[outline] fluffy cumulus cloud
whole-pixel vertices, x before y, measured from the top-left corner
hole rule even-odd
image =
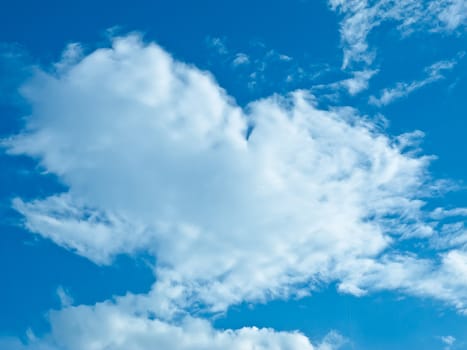
[[[312,345],[307,337],[298,332],[280,332],[267,328],[246,327],[235,330],[220,330],[214,329],[209,321],[203,319],[187,316],[175,322],[169,322],[150,316],[138,314],[119,304],[108,301],[91,306],[85,306],[67,307],[59,311],[51,311],[49,315],[52,328],[50,333],[46,337],[37,338],[30,330],[27,341],[22,342],[13,338],[0,338],[0,348],[8,350],[79,350],[83,349],[96,350],[110,349],[115,350],[144,350],[155,349],[188,350],[336,350],[346,343],[346,339],[334,331],[329,332],[316,346]]]
[[[3,141],[10,154],[34,156],[46,171],[56,174],[69,190],[29,202],[16,198],[13,205],[24,217],[26,228],[99,264],[110,264],[116,255],[145,253],[154,256],[156,281],[147,295],[127,295],[112,303],[67,308],[51,314],[52,332],[49,339],[29,346],[57,346],[61,349],[149,349],[155,343],[174,349],[313,349],[308,339],[297,333],[281,333],[266,329],[214,330],[208,322],[190,317],[193,308],[211,312],[225,311],[232,304],[306,295],[323,283],[337,282],[341,291],[360,295],[372,290],[393,289],[416,295],[435,297],[450,303],[462,311],[466,309],[467,253],[459,243],[432,260],[423,260],[409,252],[401,252],[391,248],[401,239],[439,239],[436,216],[423,213],[423,200],[433,190],[426,170],[431,158],[418,155],[416,144],[418,133],[389,137],[376,124],[347,107],[320,111],[311,95],[303,91],[256,100],[243,109],[218,86],[211,75],[176,60],[155,44],[144,44],[137,35],[115,38],[110,48],[103,48],[78,58],[76,45],[52,74],[39,70],[21,91],[33,110],[22,133]],[[321,345],[323,349],[337,348],[337,335]]]
[[[0,338],[0,348],[8,350],[80,350],[84,349],[95,350],[111,349],[116,350],[144,350],[155,349],[186,350],[336,350],[346,343],[346,339],[334,331],[327,334],[317,345],[313,346],[308,338],[299,332],[280,332],[267,328],[246,327],[236,330],[215,330],[208,321],[198,318],[186,317],[176,322],[171,323],[151,317],[143,317],[127,311],[110,302],[106,302],[91,306],[68,307],[59,311],[52,311],[49,316],[51,321],[52,331],[48,336],[41,339],[36,338],[32,332],[28,332],[28,340],[23,342],[13,338]]]
[[[157,348],[162,349],[185,350],[292,350],[300,349],[307,350],[315,349],[304,335],[297,332],[276,332],[270,329],[260,329],[253,327],[236,330],[214,330],[209,322],[201,319],[187,317],[176,324],[172,324],[153,318],[146,318],[125,312],[111,303],[103,303],[92,307],[84,306],[74,307],[51,313],[52,331],[51,336],[45,339],[30,339],[25,346],[16,342],[17,349],[32,349],[36,350],[48,349],[55,350],[62,349],[79,350],[83,349],[96,350],[106,349],[125,350],[144,350]]]

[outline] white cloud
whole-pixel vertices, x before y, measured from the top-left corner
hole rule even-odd
[[[434,210],[433,211],[430,215],[433,219],[440,220],[448,217],[463,216],[467,216],[467,208],[462,208],[446,209],[439,207]]]
[[[67,307],[72,305],[74,301],[73,300],[68,291],[67,291],[61,286],[59,286],[56,291],[58,297],[60,301],[61,306],[63,307]]]
[[[23,215],[28,229],[100,264],[110,264],[116,255],[146,252],[156,257],[156,282],[148,295],[128,295],[120,299],[116,308],[103,308],[115,316],[97,314],[95,323],[102,317],[103,339],[98,329],[85,328],[69,347],[102,349],[109,341],[118,341],[122,349],[137,343],[141,350],[152,336],[173,337],[181,332],[172,317],[201,305],[211,312],[222,311],[236,303],[306,295],[321,283],[338,282],[342,291],[360,295],[372,290],[393,289],[417,295],[434,297],[450,303],[462,311],[466,309],[467,254],[459,248],[442,254],[440,263],[392,251],[392,244],[402,238],[433,236],[433,224],[422,210],[424,203],[419,197],[429,195],[427,168],[430,158],[415,155],[415,134],[391,138],[351,108],[318,109],[313,97],[302,91],[251,102],[244,111],[220,88],[209,74],[177,61],[155,44],[145,45],[134,35],[114,39],[112,47],[98,50],[52,75],[40,71],[21,90],[33,109],[24,132],[4,142],[11,154],[22,154],[37,158],[45,170],[56,174],[69,188],[67,192],[27,202],[17,198],[13,205]],[[267,330],[213,331],[202,321],[202,334],[212,334],[195,349],[204,349],[210,341],[221,348],[251,348],[255,338],[266,347],[311,348],[303,336],[273,333]],[[55,317],[71,317],[67,322],[53,322],[57,327],[81,321],[80,315],[100,311],[100,305],[93,309],[71,308]],[[154,312],[160,321],[128,315],[128,308],[139,315]],[[128,332],[121,335],[117,332],[128,324]],[[192,349],[182,342],[179,349]],[[133,333],[143,336],[140,344]]]
[[[221,66],[225,69],[231,69],[234,71],[236,84],[243,84],[248,91],[262,94],[266,91],[272,91],[276,92],[279,90],[283,92],[284,88],[284,84],[278,84],[278,81],[286,83],[285,88],[300,83],[313,81],[319,76],[328,71],[329,67],[321,64],[317,65],[308,65],[305,67],[299,64],[299,61],[288,55],[269,48],[261,41],[252,40],[247,47],[239,48],[233,48],[227,47],[225,39],[215,38],[207,38],[206,41],[208,46],[213,50],[216,55],[216,60],[207,64],[217,67]]]
[[[385,256],[378,261],[369,260],[354,268],[353,277],[349,274],[349,278],[339,286],[342,291],[354,294],[365,294],[367,290],[398,290],[402,292],[421,297],[437,298],[445,301],[456,307],[460,313],[467,315],[467,297],[465,293],[467,286],[467,252],[463,249],[454,249],[439,255],[439,261],[417,258],[414,254]]]
[[[293,61],[293,58],[290,56],[279,52],[273,49],[269,49],[265,54],[265,59],[273,61],[277,61],[288,62]],[[265,48],[267,47],[263,44],[261,45]]]
[[[330,350],[339,349],[349,341],[337,332],[333,331],[330,331],[324,338],[321,343],[317,346],[317,350]]]
[[[254,349],[313,350],[312,346],[306,337],[298,333],[275,332],[269,329],[245,328],[237,330],[214,330],[207,321],[188,317],[184,319],[177,325],[167,323],[157,319],[152,319],[136,316],[122,312],[119,308],[111,305],[102,304],[92,308],[86,307],[64,310],[51,315],[52,321],[54,341],[60,349],[75,350],[88,349],[92,350],[105,349],[153,349],[155,344],[160,349],[187,350],[218,350]]]
[[[237,66],[246,64],[250,63],[250,59],[249,59],[248,55],[247,55],[243,53],[240,53],[236,54],[234,59],[232,63],[233,63],[234,66]]]
[[[370,79],[376,74],[378,73],[378,70],[370,70],[366,70],[358,71],[351,72],[352,76],[349,78],[343,80],[328,84],[324,84],[318,85],[313,86],[312,91],[320,91],[330,89],[333,91],[336,91],[344,89],[351,95],[355,95],[367,89],[368,88]]]
[[[403,154],[394,141],[379,133],[351,110],[321,111],[315,108],[313,100],[300,91],[288,98],[274,97],[250,103],[247,115],[217,86],[209,75],[177,62],[155,45],[144,46],[134,37],[115,39],[113,49],[95,51],[60,77],[53,77],[41,73],[23,89],[35,112],[29,120],[28,131],[10,141],[10,152],[39,157],[46,170],[57,174],[70,188],[68,193],[26,203],[18,199],[14,205],[25,217],[28,228],[99,263],[109,263],[114,255],[147,250],[158,257],[157,272],[191,288],[190,294],[221,308],[235,302],[288,295],[296,290],[295,285],[308,284],[317,277],[332,278],[332,267],[344,260],[378,255],[390,242],[388,229],[379,218],[392,214],[416,215],[421,203],[414,197],[423,181],[428,158],[417,158]],[[248,141],[245,137],[247,123],[255,124]]]
[[[465,250],[467,247],[467,230],[465,226],[464,222],[456,222],[452,223],[446,223],[441,225],[438,231],[430,240],[430,244],[437,249],[442,250],[454,248],[458,249],[463,247]],[[457,212],[462,210],[463,208],[458,209],[460,210],[452,210],[449,212]]]
[[[378,7],[374,7],[368,6],[367,0],[355,0],[351,1],[343,0],[329,0],[332,10],[341,12],[344,17],[341,23],[340,32],[344,55],[342,66],[345,70],[352,62],[363,62],[370,64],[373,60],[374,53],[369,52],[369,47],[367,41],[367,37],[373,28],[379,25],[378,12]]]
[[[379,97],[371,96],[369,99],[369,103],[379,106],[387,105],[398,99],[405,98],[411,93],[425,86],[440,80],[444,78],[442,72],[452,70],[458,62],[459,58],[463,57],[464,53],[458,55],[458,59],[440,61],[433,64],[425,69],[426,77],[421,80],[417,80],[410,83],[402,82],[397,83],[395,87],[385,89],[381,92]]]
[[[467,6],[464,0],[436,0],[432,1],[414,0],[379,0],[375,1],[361,0],[329,0],[330,7],[341,14],[342,18],[340,29],[341,40],[344,52],[343,69],[358,63],[368,65],[372,63],[375,55],[368,43],[368,37],[371,31],[385,22],[390,21],[397,23],[399,29],[403,34],[407,35],[414,31],[425,30],[449,32],[465,26],[467,18]]]
[[[75,64],[83,57],[83,49],[79,43],[70,43],[63,52],[62,55],[61,60],[55,64],[55,69],[58,71],[62,71]]]
[[[229,51],[226,45],[226,41],[225,38],[213,37],[207,37],[206,40],[206,44],[211,48],[215,50],[217,54],[224,55],[230,54],[229,53]]]
[[[287,55],[283,54],[279,54],[279,60],[289,62],[287,61],[292,61],[293,59],[293,58]]]
[[[246,327],[235,330],[215,330],[208,321],[187,316],[182,318],[177,323],[168,323],[157,318],[138,315],[115,304],[107,302],[91,306],[82,306],[65,308],[59,311],[52,311],[49,316],[51,321],[51,333],[41,339],[32,338],[26,344],[22,344],[16,339],[0,339],[0,346],[7,350],[102,350],[106,349],[119,350],[147,350],[152,349],[189,350],[311,350],[315,349],[307,337],[298,332],[279,332],[266,328]],[[336,332],[332,332],[317,346],[316,350],[338,350],[344,343],[344,338]]]
[[[365,70],[363,71],[359,71],[353,72],[353,77],[349,79],[342,81],[341,83],[348,91],[352,95],[356,94],[367,89],[369,84],[369,80],[378,72],[375,70]]]
[[[438,338],[446,345],[445,349],[450,349],[453,344],[455,343],[456,339],[455,337],[451,336],[442,336]]]
[[[459,27],[464,26],[467,22],[467,4],[465,0],[461,0],[439,1],[434,3],[437,8],[438,12],[438,17],[441,23],[449,30],[454,30]]]
[[[113,256],[123,253],[132,253],[150,242],[149,231],[143,226],[128,221],[112,213],[100,212],[74,202],[69,193],[55,196],[51,196],[43,200],[38,200],[26,203],[19,199],[13,200],[13,206],[27,217],[26,226],[31,232],[49,232],[45,235],[55,242],[81,255],[89,258],[98,264],[110,264]]]
[[[452,345],[455,341],[456,339],[452,336],[445,336],[441,337],[442,342],[448,345]]]

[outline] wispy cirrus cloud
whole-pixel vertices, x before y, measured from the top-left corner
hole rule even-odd
[[[451,33],[457,30],[463,31],[467,22],[467,6],[464,0],[434,0],[430,1],[418,0],[378,0],[374,1],[364,0],[329,0],[329,4],[332,10],[338,13],[340,17],[340,34],[343,57],[341,70],[349,72],[364,72],[376,71],[373,64],[376,56],[377,48],[375,44],[369,42],[369,35],[384,23],[391,23],[402,36],[406,36],[418,31]],[[391,101],[391,96],[403,95],[418,88],[419,84],[409,85],[401,84],[392,91],[387,91],[387,97],[383,97],[382,104],[386,98]],[[372,75],[368,75],[365,82],[361,79],[360,87],[357,91],[352,84],[347,86],[349,94],[355,94],[367,88]],[[345,81],[340,85],[345,87]]]
[[[344,56],[342,66],[346,68],[354,64],[363,63],[368,65],[372,63],[375,55],[368,43],[368,37],[371,32],[383,23],[389,21],[396,23],[398,29],[402,34],[407,35],[414,31],[424,30],[433,31],[452,31],[465,26],[467,18],[467,6],[463,0],[436,0],[432,1],[414,0],[379,0],[375,1],[361,0],[329,0],[331,8],[341,14],[342,18],[340,30],[342,46],[344,51]]]
[[[355,71],[351,73],[351,77],[336,82],[325,84],[320,84],[314,85],[311,89],[311,91],[320,94],[324,91],[329,91],[334,93],[338,92],[342,90],[346,91],[352,96],[364,91],[368,88],[370,79],[376,74],[378,73],[378,70],[373,70],[367,69],[360,71]]]
[[[458,59],[439,61],[424,69],[426,76],[421,80],[413,81],[409,83],[405,82],[399,82],[394,86],[396,87],[383,89],[379,97],[371,96],[369,99],[369,103],[377,106],[385,106],[395,101],[406,97],[413,92],[437,81],[444,79],[443,72],[452,70],[457,64],[459,59],[463,57],[463,53],[458,55]]]

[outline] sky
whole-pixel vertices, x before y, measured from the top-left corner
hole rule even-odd
[[[166,1],[154,0],[79,2],[19,0],[1,3],[0,31],[0,349],[11,350],[312,350],[467,349],[467,172],[465,131],[467,127],[467,3],[463,0],[340,0]]]

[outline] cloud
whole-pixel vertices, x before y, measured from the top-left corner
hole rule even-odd
[[[185,318],[176,325],[167,323],[161,320],[138,316],[125,312],[113,305],[106,303],[92,307],[84,306],[66,309],[51,313],[52,332],[48,339],[39,341],[39,344],[43,343],[48,344],[54,349],[80,350],[85,349],[95,350],[102,349],[130,349],[153,349],[157,343],[157,348],[179,350],[222,350],[251,349],[312,350],[313,346],[306,337],[299,333],[276,332],[270,329],[244,328],[237,330],[214,330],[208,321],[189,317]],[[28,346],[38,346],[33,342]]]
[[[274,49],[268,48],[266,44],[260,41],[254,40],[250,41],[246,47],[238,48],[231,48],[226,45],[227,40],[218,38],[207,38],[206,41],[209,48],[211,49],[214,59],[207,64],[215,71],[221,67],[225,70],[224,73],[230,74],[235,84],[239,84],[245,86],[243,92],[249,93],[257,96],[259,92],[263,96],[267,95],[266,91],[277,92],[281,92],[290,91],[290,87],[307,84],[317,79],[317,77],[329,72],[329,66],[321,64],[311,65],[308,61],[304,64],[301,58],[297,59]]]
[[[67,307],[73,304],[73,299],[70,295],[67,290],[66,290],[61,286],[59,286],[56,291],[58,297],[60,301],[60,305],[63,307]]]
[[[351,73],[352,75],[351,77],[343,80],[328,84],[324,84],[318,85],[313,86],[312,91],[318,92],[324,90],[331,89],[331,91],[338,91],[343,89],[347,91],[352,96],[357,94],[367,89],[368,88],[370,79],[376,74],[378,73],[378,70],[364,70],[360,71],[355,71]]]
[[[234,59],[232,62],[233,65],[236,66],[247,64],[250,62],[249,56],[243,53],[239,53],[237,54],[236,54]]]
[[[79,43],[69,43],[63,52],[60,61],[55,64],[55,69],[58,71],[62,71],[75,64],[80,61],[80,60],[83,56],[83,49]]]
[[[362,71],[353,72],[353,77],[339,83],[348,90],[349,94],[354,95],[358,93],[367,89],[368,88],[369,80],[378,72],[375,70],[366,70]]]
[[[413,254],[399,255],[401,254],[387,255],[378,261],[368,260],[358,266],[345,282],[341,283],[339,287],[341,291],[364,295],[369,290],[395,290],[415,296],[441,299],[455,306],[461,314],[467,314],[467,298],[464,292],[467,287],[467,252],[464,247],[439,254],[439,261],[418,258]]]
[[[296,291],[295,285],[307,285],[320,275],[325,279],[334,278],[333,268],[344,261],[379,255],[390,244],[389,229],[381,218],[402,213],[407,217],[417,215],[421,202],[415,197],[425,179],[425,169],[430,159],[402,153],[394,141],[380,133],[351,109],[324,111],[316,109],[312,98],[299,91],[288,97],[276,96],[251,103],[245,113],[220,89],[209,75],[176,61],[154,44],[146,46],[135,37],[115,39],[113,49],[98,49],[61,76],[55,77],[41,73],[22,90],[34,109],[25,132],[10,140],[10,152],[38,157],[46,171],[56,173],[69,188],[68,192],[29,202],[15,199],[15,208],[25,216],[27,228],[100,264],[109,264],[115,255],[148,251],[157,257],[156,274],[190,286],[204,302],[222,307],[245,300],[284,296]]]
[[[450,32],[465,26],[467,18],[467,6],[463,0],[438,0],[434,1],[412,0],[379,0],[375,1],[361,0],[329,0],[330,8],[341,15],[340,34],[344,54],[342,66],[344,69],[355,64],[371,65],[376,54],[370,48],[368,41],[369,34],[383,23],[391,21],[397,24],[398,31],[408,36],[411,32],[423,30],[446,32]]]
[[[245,301],[255,302],[306,295],[323,284],[336,282],[342,292],[360,295],[376,290],[399,290],[413,295],[428,296],[445,301],[462,311],[466,310],[467,253],[459,247],[444,253],[437,260],[422,260],[412,252],[401,252],[392,247],[402,238],[424,239],[435,235],[435,219],[423,211],[423,197],[431,196],[432,186],[427,170],[431,157],[417,155],[416,142],[419,133],[390,138],[370,120],[350,108],[318,109],[314,97],[303,91],[296,91],[286,96],[277,95],[251,102],[244,110],[218,85],[210,74],[176,61],[156,44],[144,44],[137,35],[113,38],[112,47],[99,49],[52,73],[37,70],[36,76],[23,86],[22,91],[32,110],[24,130],[3,142],[11,155],[25,155],[36,158],[45,171],[56,174],[69,190],[31,201],[16,198],[12,204],[24,217],[25,228],[99,264],[110,264],[116,255],[147,253],[155,257],[155,283],[147,295],[125,295],[114,306],[74,307],[53,314],[52,326],[81,329],[74,338],[67,328],[53,332],[69,348],[103,349],[107,346],[127,348],[130,343],[140,350],[156,339],[161,342],[182,339],[173,349],[192,349],[189,344],[198,344],[198,349],[253,347],[303,349],[312,347],[302,335],[278,333],[268,330],[213,331],[205,321],[190,318],[195,309],[215,313]],[[181,316],[188,325],[177,323]]]
[[[338,350],[345,342],[344,338],[337,332],[330,332],[315,349],[307,337],[297,331],[287,332],[280,332],[267,328],[246,327],[234,330],[217,330],[213,328],[209,321],[188,316],[181,319],[176,323],[169,323],[151,316],[138,315],[129,310],[125,310],[122,306],[109,302],[105,302],[90,306],[69,307],[58,311],[51,311],[49,315],[51,323],[51,332],[41,339],[32,337],[25,343],[9,338],[0,339],[1,349],[12,350],[79,350],[83,349],[96,350],[110,349],[115,350],[145,350],[154,349],[155,345],[159,349],[182,350],[311,350]]]
[[[448,217],[459,216],[467,216],[467,208],[462,208],[446,209],[439,207],[438,207],[431,213],[431,217],[438,220],[443,219]]]
[[[446,345],[444,349],[447,350],[451,349],[454,344],[456,340],[456,338],[455,337],[448,335],[450,336],[443,336],[439,337],[442,343]]]
[[[467,22],[467,3],[463,0],[452,0],[450,1],[439,1],[434,3],[434,6],[437,10],[439,19],[442,24],[441,28],[443,29],[443,27],[449,30],[454,30],[459,27],[464,26]]]
[[[454,224],[446,224],[442,226],[440,234],[431,240],[432,245],[439,249],[446,249],[456,247],[466,247],[467,243],[467,231],[463,223],[456,223]]]
[[[381,92],[379,97],[371,96],[369,99],[369,103],[377,106],[384,106],[389,104],[398,99],[405,98],[411,93],[425,86],[440,80],[444,78],[442,72],[452,70],[458,62],[458,59],[439,61],[424,69],[427,76],[422,80],[417,80],[410,83],[402,82],[397,83],[394,88],[385,89]],[[463,53],[457,57],[460,59],[464,55]]]
[[[344,345],[348,343],[348,340],[342,336],[342,335],[337,332],[333,331],[330,331],[324,338],[321,343],[317,346],[317,350],[330,350],[339,349]]]
[[[443,341],[441,342],[445,343],[447,345],[452,345],[455,341],[456,339],[452,336],[443,336],[439,338]]]
[[[226,45],[226,40],[225,38],[213,37],[208,37],[207,36],[206,41],[207,46],[213,49],[220,55],[225,55],[229,54],[229,51]]]

